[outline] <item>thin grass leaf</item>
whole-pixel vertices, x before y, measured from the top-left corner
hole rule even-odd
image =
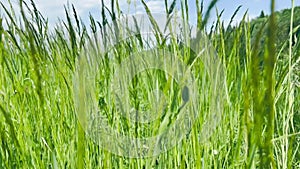
[[[76,24],[78,31],[79,35],[81,32],[80,20],[79,22],[80,19],[79,19],[74,5],[72,3],[72,8],[74,17],[76,22]]]
[[[241,4],[239,7],[238,5],[238,7],[234,12],[234,13],[231,17],[230,21],[228,25],[231,25],[235,17],[242,6]],[[246,11],[246,13],[247,13],[247,12]],[[244,16],[245,16],[245,15],[244,14]]]
[[[154,34],[156,38],[156,40],[158,43],[159,44],[160,44],[162,39],[163,39],[163,35],[159,28],[159,27],[151,12],[149,8],[145,2],[144,0],[141,0],[142,4],[143,4],[144,8],[145,9],[149,19],[153,27],[155,34]]]
[[[212,0],[209,5],[207,10],[204,16],[204,18],[201,24],[200,30],[203,30],[205,27],[207,23],[210,16],[210,13],[211,11],[218,1],[219,0]]]
[[[266,92],[265,90],[264,101],[265,107],[264,112],[267,118],[266,134],[265,145],[264,144],[265,152],[266,153],[263,157],[262,161],[261,166],[270,168],[268,167],[276,168],[275,162],[273,158],[273,146],[272,141],[274,133],[274,119],[275,121],[274,99],[275,95],[274,90],[275,85],[274,84],[274,69],[276,61],[276,47],[275,49],[276,37],[273,35],[276,35],[277,31],[275,11],[275,0],[271,0],[271,14],[269,23],[268,34],[268,44],[267,42],[268,50],[268,54],[266,58],[265,59],[266,68],[265,69],[265,78],[264,76]]]
[[[170,15],[172,14],[176,6],[176,1],[178,0],[173,0],[173,1],[170,6],[168,10],[167,9],[167,14]],[[164,1],[166,2],[167,0]],[[166,5],[167,7],[167,2]]]
[[[0,105],[0,109],[2,112],[5,118],[6,122],[10,127],[10,133],[13,141],[18,149],[21,150],[20,144],[17,137],[17,133],[16,132],[12,121],[11,118],[10,114],[6,112],[6,110],[1,106],[3,105]]]

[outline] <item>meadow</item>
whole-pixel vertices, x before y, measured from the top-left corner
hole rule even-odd
[[[217,12],[217,19],[211,27],[206,26],[217,0],[212,0],[207,10],[203,10],[203,2],[196,0],[197,8],[197,23],[194,27],[196,34],[191,36],[189,21],[189,8],[187,0],[165,1],[166,19],[165,31],[162,29],[144,0],[140,0],[150,22],[152,35],[148,39],[143,36],[139,25],[134,18],[129,25],[118,20],[123,17],[118,1],[112,0],[110,4],[101,5],[101,20],[95,20],[92,15],[87,26],[78,15],[74,6],[66,6],[64,19],[58,22],[54,28],[50,28],[47,20],[39,11],[32,0],[28,3],[20,0],[20,11],[16,11],[13,6],[7,6],[0,2],[0,125],[0,168],[164,168],[300,168],[300,42],[297,38],[300,26],[294,23],[300,16],[293,13],[296,8],[292,5],[288,17],[287,34],[283,35],[278,27],[279,14],[274,12],[276,0],[270,0],[271,14],[258,20],[256,24],[250,21],[245,13],[242,21],[237,24],[231,23],[239,14],[239,7],[232,16],[230,26],[225,27],[222,18],[222,11]],[[170,149],[157,151],[133,147],[134,153],[130,154],[129,149],[121,150],[111,146],[122,134],[135,138],[147,138],[164,131],[171,131],[171,139],[182,138],[175,144],[169,142],[165,144]],[[151,69],[126,78],[127,71],[136,71],[136,69],[123,70],[124,65],[136,63],[156,64],[143,59],[150,55],[158,57],[153,61],[166,61],[161,68],[169,71]],[[149,110],[162,113],[160,117],[144,124],[137,121],[153,119],[151,115],[141,117],[137,112],[133,117],[122,112],[130,109],[130,105],[137,110]],[[121,135],[108,138],[93,132],[103,129],[103,124],[110,126]],[[186,85],[171,77],[190,78],[178,71],[183,67],[192,75],[191,82],[187,80]],[[175,31],[173,20],[176,16],[181,20],[182,28]],[[171,126],[188,130],[187,134],[177,133],[170,130]],[[183,107],[190,115],[178,122]],[[115,88],[111,85],[115,79],[127,83]],[[124,108],[117,102],[120,98],[126,101]],[[179,63],[167,59],[177,57]],[[106,121],[101,120],[97,121],[98,116],[105,117]],[[180,4],[180,10],[176,9],[176,4]],[[131,97],[124,99],[123,94]],[[118,91],[122,94],[114,96]]]

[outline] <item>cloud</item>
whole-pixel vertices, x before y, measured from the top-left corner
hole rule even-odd
[[[73,4],[76,10],[78,16],[88,15],[88,11],[92,10],[91,9],[96,7],[100,9],[100,1],[98,0],[68,0],[70,1],[64,0],[40,0],[35,2],[38,8],[42,13],[45,16],[49,18],[50,22],[55,23],[59,17],[60,19],[65,18],[64,4],[66,6],[69,4],[71,8],[71,4]],[[104,0],[107,1],[109,0]]]
[[[76,11],[79,16],[88,15],[89,11],[93,9],[98,8],[100,11],[101,5],[101,1],[99,0],[34,0],[34,2],[38,9],[43,15],[44,17],[49,19],[51,25],[58,21],[57,20],[58,18],[62,19],[66,17],[65,16],[64,6],[74,4]],[[11,0],[12,4],[15,9],[18,10],[18,0]],[[8,0],[4,0],[3,2],[6,7],[9,7]],[[29,0],[23,0],[30,6],[32,5],[31,4]],[[110,0],[104,0],[105,5],[106,4],[110,4]]]
[[[152,12],[157,13],[163,12],[165,11],[165,7],[164,7],[165,5],[163,1],[149,1],[146,3],[148,7],[149,7]]]
[[[165,11],[165,4],[163,0],[148,0],[146,3],[146,4],[152,13],[164,13]],[[136,13],[145,13],[144,7],[142,3],[137,3],[136,8]],[[169,0],[168,0],[169,2],[171,1]]]
[[[66,16],[65,15],[64,6],[68,7],[68,3],[70,8],[72,3],[74,5],[78,16],[80,16],[84,22],[88,23],[88,17],[90,12],[96,19],[101,19],[101,0],[34,0],[35,4],[44,17],[49,19],[50,27],[55,25],[58,21],[58,19],[65,20]],[[128,6],[128,0],[119,0],[119,5],[124,15],[125,14],[145,14],[145,10],[143,4],[138,0],[131,0],[131,4]],[[152,13],[165,13],[165,5],[163,0],[144,0]],[[17,10],[19,0],[11,0],[15,9]],[[111,0],[104,0],[105,5],[110,9],[111,7]],[[8,0],[4,0],[3,2],[8,8]],[[30,0],[24,0],[29,6],[30,6]],[[159,23],[162,20],[165,18],[157,18]],[[172,0],[168,0],[169,2]]]

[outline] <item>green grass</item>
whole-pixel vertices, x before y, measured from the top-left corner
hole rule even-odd
[[[0,29],[0,168],[300,168],[300,162],[300,89],[300,56],[300,43],[292,45],[293,24],[293,11],[290,20],[290,35],[280,47],[276,42],[277,22],[274,13],[274,0],[270,2],[272,14],[254,37],[246,14],[241,22],[230,30],[224,27],[221,12],[213,28],[209,30],[206,29],[210,12],[217,1],[212,1],[208,11],[202,11],[201,1],[197,0],[197,40],[191,39],[184,40],[193,50],[176,42],[178,37],[182,39],[190,32],[184,31],[177,37],[173,34],[165,36],[146,4],[142,1],[152,25],[154,37],[150,40],[141,40],[138,23],[134,25],[137,33],[130,32],[114,19],[121,16],[118,1],[111,1],[111,11],[103,7],[101,13],[103,20],[97,21],[90,15],[90,25],[84,25],[73,6],[71,10],[66,6],[66,20],[58,23],[54,29],[49,28],[48,22],[39,12],[32,1],[30,5],[20,0],[20,12],[8,6],[1,5]],[[199,114],[189,134],[185,135],[180,143],[173,148],[154,157],[138,158],[130,158],[112,153],[96,143],[84,130],[88,127],[86,114],[82,113],[86,111],[84,90],[93,88],[87,85],[94,70],[89,71],[81,70],[84,66],[90,68],[83,58],[98,56],[92,63],[97,68],[96,75],[91,83],[95,85],[92,99],[96,99],[101,114],[107,118],[107,123],[120,133],[134,137],[148,137],[156,134],[175,123],[176,114],[166,114],[150,123],[133,123],[121,116],[116,101],[111,100],[113,91],[110,87],[113,76],[119,65],[132,54],[151,48],[155,43],[160,51],[168,52],[179,58],[193,73],[198,89],[194,95],[190,93],[188,98],[186,89],[171,78],[169,74],[162,71],[148,70],[134,77],[127,87],[131,97],[128,103],[138,110],[149,110],[153,104],[159,104],[150,94],[153,89],[157,89],[166,96],[167,110],[176,111],[182,103],[180,99],[181,95],[187,100],[196,97]],[[174,7],[176,2],[182,4],[179,15],[184,22],[189,20],[187,0],[180,1],[165,1],[168,18],[177,12]],[[210,137],[203,139],[206,122],[216,110],[221,112],[220,122]],[[216,58],[203,59],[197,55],[203,46],[207,46],[202,39],[204,33],[215,50],[208,50],[204,55],[217,54]],[[115,39],[122,39],[127,34],[127,38],[119,42],[108,51],[103,50]],[[213,70],[206,67],[221,68],[219,73],[211,74]],[[220,85],[214,86],[214,76],[221,80]],[[223,103],[217,108],[214,102],[217,97]],[[174,24],[166,25],[168,30],[174,30]],[[268,32],[267,38],[261,35],[266,28]],[[85,77],[76,81],[76,73]],[[240,14],[238,8],[231,19]],[[159,105],[156,109],[163,110],[164,105]],[[262,38],[265,43],[260,47]],[[161,54],[160,57],[169,57]]]

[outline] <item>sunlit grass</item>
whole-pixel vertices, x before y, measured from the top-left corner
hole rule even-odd
[[[174,35],[168,36],[163,34],[151,12],[144,1],[141,1],[151,22],[154,36],[151,41],[142,40],[138,24],[134,25],[137,32],[125,40],[117,43],[109,52],[104,50],[114,39],[119,39],[127,33],[132,33],[121,26],[113,19],[122,17],[117,1],[111,1],[113,10],[109,11],[103,7],[101,14],[103,20],[98,22],[90,15],[90,25],[84,25],[77,14],[75,7],[66,10],[66,21],[58,23],[54,30],[49,30],[47,20],[39,13],[34,4],[27,4],[21,1],[21,11],[16,11],[2,4],[1,11],[5,17],[0,17],[0,132],[0,168],[171,168],[298,168],[300,164],[299,142],[300,120],[300,93],[299,89],[300,43],[292,45],[293,25],[293,14],[291,17],[290,34],[283,47],[276,44],[276,19],[275,15],[271,15],[266,23],[256,35],[252,35],[252,29],[246,13],[241,22],[230,30],[224,26],[220,13],[212,30],[206,30],[210,10],[214,10],[214,4],[218,1],[212,1],[207,11],[203,11],[202,3],[197,0],[197,36],[198,40],[203,32],[207,35],[224,69],[222,79],[225,83],[219,89],[225,88],[222,94],[221,120],[213,134],[206,140],[201,140],[201,132],[209,113],[219,109],[212,109],[210,101],[218,91],[210,87],[209,72],[204,69],[208,62],[197,57],[197,51],[207,44],[193,39],[188,42],[194,50],[180,45]],[[84,131],[85,125],[79,122],[76,112],[74,97],[74,75],[80,63],[80,58],[92,55],[99,56],[99,60],[95,61],[98,67],[96,82],[97,89],[95,95],[102,114],[108,118],[108,123],[116,128],[119,132],[133,136],[144,137],[150,136],[163,129],[163,117],[150,124],[133,125],[119,115],[114,102],[110,101],[108,96],[112,93],[109,89],[113,73],[118,65],[134,52],[139,52],[154,45],[179,57],[191,69],[198,87],[199,107],[200,115],[190,131],[176,147],[155,157],[136,159],[116,155],[104,149],[93,141]],[[137,109],[149,109],[152,104],[159,104],[149,94],[152,89],[157,89],[168,97],[166,102],[170,105],[167,109],[176,110],[181,106],[180,96],[187,100],[186,91],[170,79],[169,75],[163,72],[150,70],[134,77],[129,89],[131,96],[130,103]],[[180,1],[165,1],[168,18],[176,12],[175,2],[181,4],[180,16],[183,21],[189,20],[187,0]],[[240,14],[238,8],[231,19]],[[269,32],[267,37],[262,36],[265,29]],[[175,26],[171,24],[166,27],[171,30]],[[260,47],[262,38],[264,38],[264,47]],[[164,110],[164,104],[156,109]],[[271,1],[273,11],[275,1]],[[178,37],[185,37],[184,32]]]

